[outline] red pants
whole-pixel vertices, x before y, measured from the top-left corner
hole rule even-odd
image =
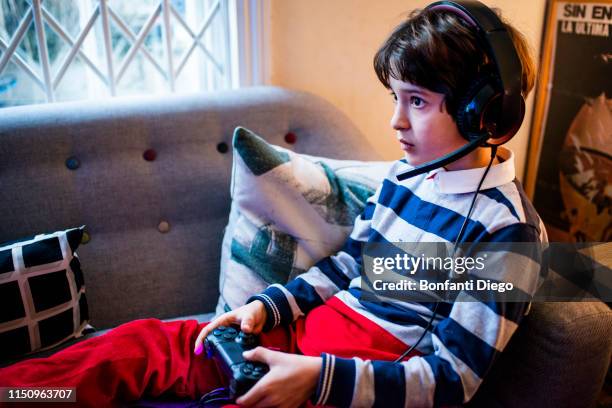
[[[225,381],[212,360],[206,358],[205,353],[196,356],[193,352],[193,345],[198,334],[207,323],[199,324],[194,320],[165,323],[155,319],[145,319],[124,324],[104,335],[88,339],[60,351],[48,358],[30,359],[0,370],[0,387],[21,386],[47,386],[76,387],[76,396],[80,406],[109,406],[121,401],[136,400],[145,396],[152,397],[168,394],[195,399],[215,388],[225,385]],[[278,348],[282,351],[317,356],[324,351],[344,357],[357,356],[366,359],[392,360],[404,351],[405,345],[378,326],[354,312],[337,299],[333,298],[327,304],[312,311],[306,319],[300,319],[290,328],[278,327],[270,332],[262,334],[260,340],[263,346]]]

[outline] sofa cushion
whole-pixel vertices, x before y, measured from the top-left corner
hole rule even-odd
[[[220,294],[217,313],[240,306],[251,296],[273,283],[284,283],[306,270],[320,259],[338,250],[343,244],[351,230],[355,217],[360,214],[368,197],[373,193],[388,171],[391,162],[366,162],[338,160],[299,154],[270,144],[249,130],[237,127],[233,138],[234,158],[231,194],[233,199],[229,222],[224,237],[221,261]]]
[[[471,402],[469,407],[532,406],[569,407],[585,406],[594,406],[612,356],[612,310],[603,302],[534,302],[530,312],[521,324],[505,350],[499,357]]]
[[[36,236],[0,245],[0,345],[0,359],[7,359],[35,351],[50,348],[71,338],[80,336],[87,325],[89,318],[84,282],[79,260],[75,251],[81,242],[83,227]]]

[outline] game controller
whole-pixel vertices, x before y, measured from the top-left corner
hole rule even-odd
[[[233,399],[244,394],[260,379],[269,371],[268,367],[265,363],[247,361],[243,358],[242,353],[247,350],[253,349],[259,345],[258,337],[256,335],[245,333],[234,327],[219,326],[213,330],[213,332],[206,337],[204,344],[208,357],[214,359],[219,367],[229,380],[229,397]]]

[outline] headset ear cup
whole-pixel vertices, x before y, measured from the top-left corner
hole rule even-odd
[[[499,93],[496,89],[493,78],[489,76],[483,76],[473,81],[468,88],[464,95],[460,100],[457,107],[457,112],[455,116],[458,128],[462,136],[469,141],[476,139],[482,134],[485,123],[484,116],[486,111],[491,103]]]
[[[495,135],[495,137],[488,140],[487,143],[490,145],[501,145],[509,141],[518,131],[521,125],[524,118],[525,112],[525,100],[521,95],[520,102],[520,107],[518,115],[520,115],[516,119],[508,129],[501,129],[499,133]]]

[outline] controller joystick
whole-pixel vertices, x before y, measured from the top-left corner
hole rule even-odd
[[[254,334],[245,333],[241,331],[242,332],[239,332],[235,340],[238,343],[242,345],[245,350],[255,348],[257,345],[257,338]]]
[[[208,357],[214,359],[221,370],[229,380],[229,397],[233,399],[245,393],[269,370],[266,364],[258,362],[251,362],[244,359],[242,355],[244,351],[252,349],[259,345],[259,341],[258,336],[248,333],[244,333],[235,327],[219,326],[213,330],[213,332],[206,337],[204,344]]]

